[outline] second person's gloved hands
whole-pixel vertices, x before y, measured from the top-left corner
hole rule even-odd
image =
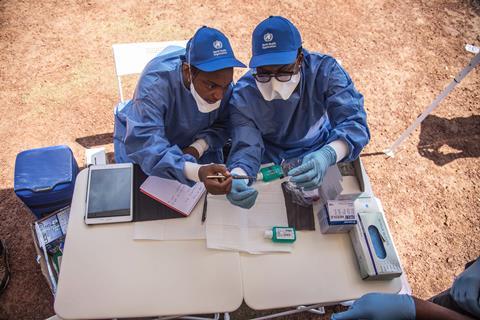
[[[289,171],[288,174],[291,178],[290,181],[296,183],[299,187],[303,187],[307,191],[314,190],[320,186],[327,170],[331,166],[336,163],[337,158],[335,150],[331,146],[327,145],[319,150],[311,153],[304,157],[301,165]]]
[[[231,190],[229,194],[227,195],[227,199],[234,205],[238,206],[242,208],[249,209],[255,204],[256,199],[258,195],[258,191],[252,187],[248,186],[246,180],[242,179],[234,179],[232,183]]]
[[[414,320],[416,316],[415,304],[412,297],[408,295],[373,293],[369,293],[356,300],[353,304],[347,311],[333,314],[332,313],[331,320],[355,320],[359,319],[374,320]]]
[[[455,301],[461,308],[475,316],[480,318],[480,257],[473,264],[459,275],[454,282],[450,290],[450,294]]]

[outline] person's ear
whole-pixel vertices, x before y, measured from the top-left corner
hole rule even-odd
[[[183,63],[182,66],[182,70],[184,78],[186,79],[188,84],[190,84],[191,80],[191,73],[189,71],[189,67],[187,63]]]
[[[297,59],[298,60],[298,64],[301,65],[303,61],[303,57],[304,58],[303,52],[300,52]]]

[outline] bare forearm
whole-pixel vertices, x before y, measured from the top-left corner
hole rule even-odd
[[[427,320],[431,319],[444,320],[469,320],[474,319],[456,312],[449,309],[436,304],[413,297],[415,303],[416,311],[416,320]]]

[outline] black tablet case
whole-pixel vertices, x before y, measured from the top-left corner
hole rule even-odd
[[[134,190],[133,201],[133,221],[137,222],[142,221],[158,220],[162,219],[185,218],[185,216],[159,202],[148,196],[140,191],[140,185],[149,177],[141,170],[140,165],[134,164],[133,169],[133,186]]]

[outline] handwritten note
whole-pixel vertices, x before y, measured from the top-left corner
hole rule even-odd
[[[203,183],[196,183],[194,186],[190,187],[175,180],[166,179],[154,176],[149,176],[140,187],[141,192],[186,216],[190,215],[190,214],[197,203],[204,193],[205,189]]]

